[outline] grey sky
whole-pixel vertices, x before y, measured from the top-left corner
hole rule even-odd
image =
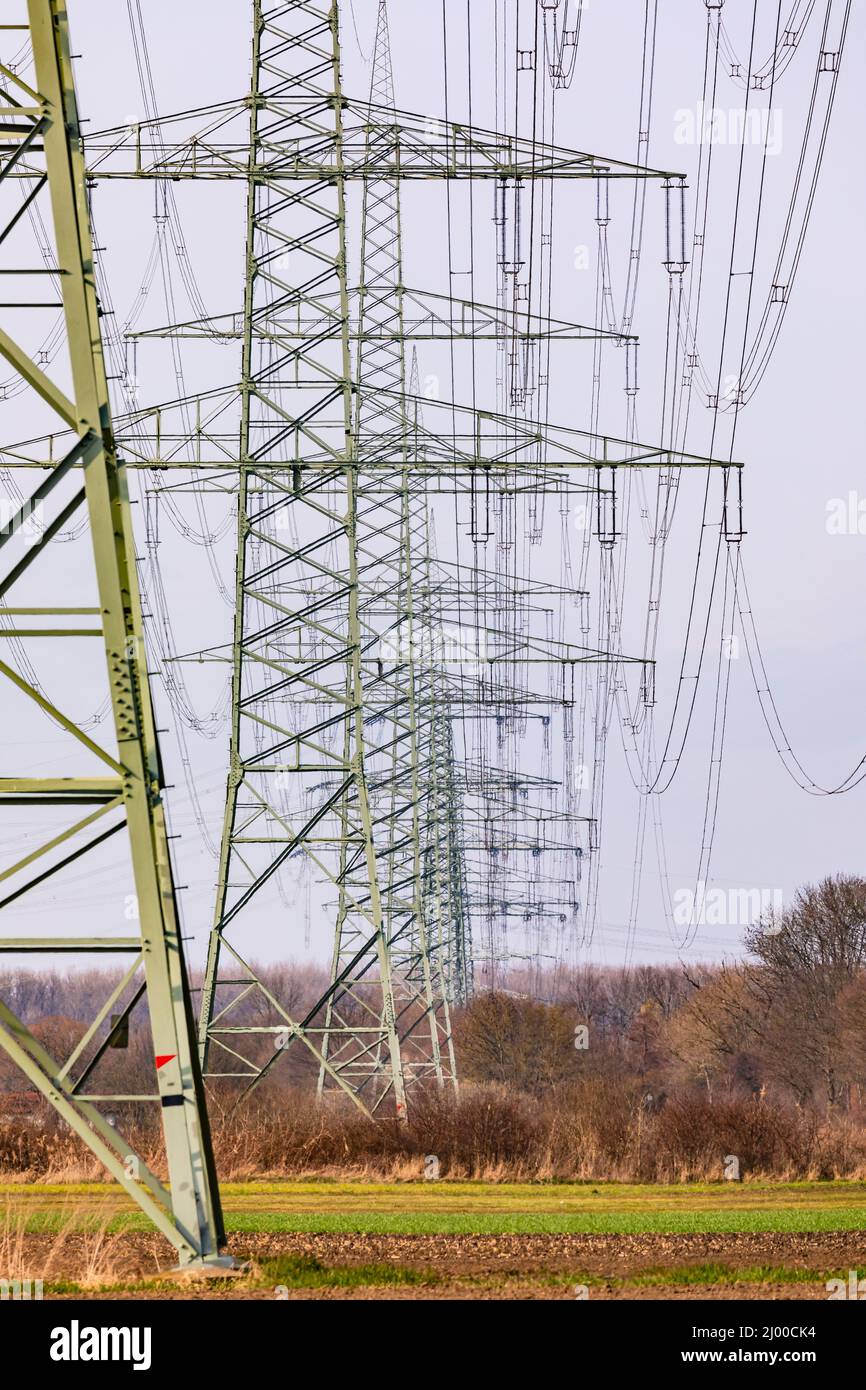
[[[863,256],[866,210],[860,144],[865,101],[863,12],[855,6],[818,195],[791,303],[772,364],[754,400],[740,413],[734,456],[747,462],[745,558],[764,654],[781,714],[796,751],[816,781],[834,785],[863,755],[863,652],[866,624],[861,598],[866,535],[828,535],[827,503],[863,488],[863,449],[856,432],[862,371]],[[838,798],[804,796],[784,774],[766,733],[743,654],[733,663],[723,775],[710,881],[716,887],[781,889],[786,899],[801,882],[862,867],[863,788]],[[250,7],[242,0],[143,0],[151,66],[162,113],[225,99],[248,90]],[[557,97],[559,142],[628,160],[635,155],[643,0],[587,5],[574,83]],[[682,112],[694,110],[700,95],[706,11],[703,0],[670,0],[661,8],[649,163],[695,177],[699,148],[676,140]],[[94,129],[142,114],[125,6],[69,0],[82,110]],[[178,186],[177,195],[192,264],[213,313],[240,307],[242,287],[242,188]],[[622,960],[632,881],[637,803],[614,725],[610,736],[598,927],[589,957],[610,962]],[[145,268],[153,233],[154,187],[105,183],[95,193],[95,218],[118,321],[125,320]],[[782,150],[768,161],[764,228],[757,259],[756,301],[762,302],[796,166],[821,22],[818,14],[776,96]],[[663,196],[653,184],[648,193],[645,249],[634,331],[641,335],[639,435],[649,443],[659,440],[667,275],[663,269]],[[708,768],[712,681],[706,682],[682,766],[661,805],[672,889],[689,887],[697,871]],[[444,115],[440,6],[391,0],[398,105],[430,115]],[[659,654],[657,729],[663,742],[678,673],[699,516],[700,479],[682,486],[682,507],[669,546]],[[581,322],[593,321],[595,288],[594,197],[587,187],[558,201],[553,249],[555,314]],[[218,599],[203,551],[172,536],[161,548],[180,651],[227,640],[231,612]],[[214,865],[194,823],[173,738],[165,751],[176,787],[171,799],[185,912],[198,956],[210,918]],[[721,146],[707,255],[705,351],[712,361],[726,288],[738,146]],[[407,280],[445,291],[441,185],[406,195]],[[592,349],[580,344],[558,350],[551,417],[585,429]],[[634,958],[657,961],[678,955],[665,924],[652,839],[648,834]],[[223,727],[210,741],[188,734],[193,771],[212,836],[219,832],[227,734]],[[472,0],[474,120],[492,126],[492,0]],[[465,4],[447,0],[451,118],[466,119]],[[640,652],[646,601],[646,560],[637,537],[625,610],[623,651]],[[628,252],[629,190],[623,185],[612,193],[612,268],[615,291],[621,297]],[[237,372],[235,348],[185,360],[189,383],[204,386],[231,379]],[[145,400],[174,395],[170,365],[158,348],[141,350],[138,371]],[[493,232],[486,188],[477,197],[475,246],[486,297],[493,282]],[[735,949],[742,929],[733,925],[701,927],[688,955],[707,958]],[[620,361],[612,360],[601,415],[602,431],[625,433]],[[359,93],[369,81],[347,6],[344,33],[346,90]],[[728,0],[724,14],[737,52],[747,55],[752,9],[747,0]],[[303,931],[290,941],[263,920],[255,935],[260,955],[304,954]],[[687,448],[699,454],[710,446],[712,414],[696,396]],[[353,0],[358,35],[365,54],[372,49],[376,0]],[[313,892],[310,952],[321,959],[328,946],[327,922]],[[107,880],[69,900],[84,911],[90,890],[117,916],[117,890]],[[769,51],[777,6],[760,0],[758,50]],[[217,698],[210,671],[189,677],[203,710]],[[139,326],[170,318],[156,286]],[[716,104],[725,110],[743,105],[743,90],[724,81]],[[231,585],[231,528],[217,548],[223,575]],[[518,11],[529,48],[534,6],[523,0]],[[590,271],[574,269],[574,247],[590,246]],[[749,147],[747,176],[753,189],[762,152]],[[716,452],[727,449],[729,418],[716,438]],[[193,315],[179,290],[179,317]],[[226,508],[208,512],[217,525]]]

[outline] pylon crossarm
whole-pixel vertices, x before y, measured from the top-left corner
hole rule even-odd
[[[485,129],[341,96],[343,138],[339,161],[335,156],[327,121],[329,108],[310,105],[309,96],[296,95],[287,87],[278,93],[272,89],[261,92],[261,102],[280,120],[275,120],[273,134],[260,137],[253,177],[276,182],[320,181],[336,176],[347,179],[422,180],[646,179],[663,182],[683,179],[683,175]],[[86,140],[88,174],[93,178],[245,179],[249,178],[248,99],[200,108],[91,133]]]
[[[541,316],[529,308],[524,311],[446,296],[432,291],[405,286],[402,334],[394,324],[362,322],[359,316],[360,287],[350,288],[350,337],[357,343],[363,338],[379,342],[468,341],[498,341],[505,334],[521,342],[537,340],[560,342],[610,340],[620,344],[637,341],[636,336]],[[216,336],[222,341],[241,338],[243,332],[240,312],[230,312],[131,332],[127,336],[131,343],[158,339],[211,340]],[[311,338],[339,309],[338,297],[321,293],[310,307],[310,318],[296,310],[287,321],[275,316],[255,322],[255,334],[277,345]]]
[[[728,458],[698,455],[660,445],[550,422],[533,422],[443,398],[432,400],[409,391],[404,393],[381,385],[376,392],[378,404],[396,424],[407,411],[416,449],[423,452],[412,461],[413,474],[438,473],[444,468],[464,465],[468,470],[536,468],[536,485],[543,486],[545,477],[564,469],[665,468],[741,470],[744,464]],[[120,433],[127,453],[148,466],[171,466],[193,470],[226,467],[219,457],[183,460],[145,451],[150,445],[169,446],[175,455],[192,439],[188,433],[165,427],[165,420],[197,401],[211,401],[214,418],[221,416],[227,404],[237,395],[235,387],[222,387],[200,395],[151,406],[135,414]],[[316,471],[334,468],[334,454],[322,442],[322,417],[313,450],[294,451],[293,463],[311,478]],[[363,472],[392,472],[395,463],[383,446],[377,458],[368,438]],[[285,472],[286,462],[271,461],[259,456],[254,464],[257,473],[265,482],[269,467]],[[446,421],[438,430],[423,423],[422,414]],[[292,428],[313,442],[313,431],[295,423]],[[280,418],[292,423],[292,413],[281,407]],[[152,432],[141,430],[147,420],[153,421]],[[332,429],[338,424],[336,416],[327,423]],[[531,450],[537,457],[522,457]]]

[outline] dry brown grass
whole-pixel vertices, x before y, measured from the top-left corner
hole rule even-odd
[[[213,1102],[213,1126],[218,1170],[223,1180],[323,1175],[388,1180],[418,1178],[427,1153],[438,1156],[441,1176],[495,1181],[570,1179],[646,1182],[718,1180],[727,1154],[738,1155],[742,1176],[784,1180],[866,1178],[866,1130],[845,1115],[826,1117],[759,1099],[709,1100],[686,1093],[648,1111],[635,1088],[629,1084],[589,1079],[537,1100],[496,1086],[464,1085],[458,1101],[431,1093],[417,1097],[407,1127],[385,1117],[372,1123],[353,1108],[318,1107],[312,1095],[275,1089],[257,1093],[238,1110]],[[103,1169],[74,1136],[48,1116],[42,1126],[17,1123],[0,1126],[0,1178],[5,1181],[81,1182],[102,1180]],[[132,1144],[157,1172],[163,1172],[158,1128],[142,1118],[125,1130]]]
[[[93,1289],[114,1283],[131,1272],[124,1234],[108,1232],[109,1217],[94,1222],[91,1208],[85,1208],[71,1199],[61,1211],[58,1228],[48,1237],[35,1240],[27,1228],[28,1215],[23,1209],[16,1209],[7,1201],[5,1211],[0,1207],[0,1279],[10,1284],[29,1285],[32,1298],[37,1296],[34,1286],[39,1280],[44,1285],[68,1279],[73,1269],[75,1283],[83,1289]]]

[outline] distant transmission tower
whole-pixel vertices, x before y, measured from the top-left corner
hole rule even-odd
[[[430,564],[425,481],[415,470],[408,403],[401,217],[399,182],[394,176],[364,179],[356,362],[357,540],[359,551],[359,615],[366,646],[376,663],[367,680],[364,728],[364,758],[382,876],[383,931],[390,961],[404,1087],[432,1078],[441,1085],[456,1076],[450,1021],[452,975],[466,965],[451,924],[440,913],[441,880],[434,897],[425,887],[425,861],[431,849],[430,798],[439,746],[429,733],[436,714],[424,689],[424,585]],[[345,845],[330,983],[325,1010],[322,1056],[375,1107],[383,1099],[381,1045],[357,1024],[382,1007],[371,982],[378,969],[378,954],[365,926],[348,908],[351,898],[362,899],[367,893],[363,862]],[[398,131],[386,0],[380,0],[370,87],[370,109],[391,113],[391,124],[370,124],[367,157],[373,165],[391,159]],[[320,1068],[320,1091],[328,1090],[329,1067]],[[367,474],[364,462],[386,465]],[[462,998],[467,988],[461,980],[455,992]]]

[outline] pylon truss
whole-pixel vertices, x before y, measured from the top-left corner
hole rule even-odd
[[[31,61],[0,65],[0,235],[6,328],[0,328],[0,352],[16,376],[16,409],[50,421],[59,454],[28,496],[15,490],[14,514],[0,536],[3,657],[0,670],[6,727],[20,732],[22,765],[31,739],[54,750],[55,768],[43,774],[8,769],[0,781],[0,808],[17,824],[2,867],[4,920],[9,924],[0,952],[127,957],[118,981],[68,1057],[55,1059],[5,1001],[0,1001],[0,1044],[28,1081],[84,1142],[175,1248],[182,1264],[215,1263],[224,1240],[165,826],[162,773],[149,691],[127,486],[115,450],[102,349],[83,161],[65,10],[61,0],[28,0],[26,21],[1,26],[18,50],[29,39]],[[71,866],[117,875],[105,853],[105,845],[128,844],[139,922],[133,933],[92,930],[79,935],[63,897]],[[154,1057],[154,1091],[144,1095],[102,1094],[101,1064],[140,1002],[147,1005]],[[50,673],[46,685],[65,690],[71,669],[80,688],[68,698],[78,704],[91,681],[105,688],[105,667],[85,657],[83,647],[106,660],[111,729],[92,737],[41,684],[21,643],[33,639]],[[152,1171],[122,1132],[122,1117],[144,1104],[159,1109],[169,1184]],[[35,344],[59,310],[67,351],[58,371],[47,372]],[[71,524],[81,529],[89,556],[58,549]],[[32,909],[55,927],[52,935],[34,934]],[[26,851],[15,845],[21,829],[26,830]],[[58,896],[39,897],[45,884]]]
[[[515,339],[521,342],[603,340],[621,344],[638,342],[633,335],[541,316],[530,309],[519,310],[505,306],[498,307],[407,286],[402,287],[402,331],[398,334],[393,323],[372,321],[369,316],[362,323],[359,313],[362,290],[357,285],[348,288],[351,339],[357,344],[364,340],[416,342],[431,341],[498,341]],[[130,343],[155,338],[226,340],[243,338],[243,314],[240,310],[128,333]],[[272,320],[264,319],[256,326],[257,333],[279,343],[314,337],[339,310],[338,296],[324,292],[317,297],[319,307],[306,306],[296,317],[276,313]]]
[[[275,119],[259,139],[255,176],[277,184],[350,177],[383,180],[424,179],[522,181],[533,179],[646,179],[682,182],[682,175],[502,133],[340,96],[340,152],[333,147],[333,93],[326,93],[321,82],[330,65],[330,16],[321,4],[301,0],[280,10],[284,44],[282,51],[273,50],[275,83],[240,101],[222,103],[91,133],[86,140],[88,171],[94,178],[248,179],[250,101],[267,103]],[[300,43],[309,62],[300,93],[279,84],[289,47]],[[276,35],[267,5],[262,7],[266,23]]]
[[[551,423],[528,420],[442,398],[433,400],[407,391],[405,395],[383,387],[380,393],[382,409],[389,412],[399,440],[399,422],[405,410],[411,439],[413,472],[441,474],[446,467],[465,474],[507,470],[519,481],[522,472],[543,467],[546,474],[574,469],[599,471],[626,468],[721,470],[736,474],[745,466],[738,462]],[[139,409],[119,418],[117,433],[130,466],[199,472],[229,469],[237,472],[237,436],[231,424],[231,411],[238,406],[237,386],[227,386]],[[298,455],[298,466],[306,470],[328,471],[334,460],[299,420],[296,431],[307,436],[305,453]],[[22,440],[6,449],[8,460],[43,466],[52,442],[42,435],[38,440]],[[286,471],[287,463],[263,446],[250,468],[264,480]],[[388,437],[382,437],[381,455],[364,458],[365,472],[392,472]],[[332,433],[339,425],[338,415],[323,415],[321,425]],[[439,431],[425,424],[427,414],[443,422]],[[574,480],[568,485],[575,491],[596,492]],[[194,427],[190,429],[187,412],[196,410]]]

